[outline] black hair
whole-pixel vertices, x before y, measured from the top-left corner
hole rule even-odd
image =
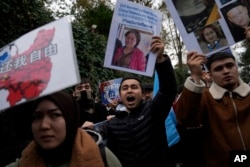
[[[238,6],[244,6],[245,8],[245,5],[239,1],[236,1],[222,8],[222,13],[224,13],[225,17],[227,17],[227,13],[232,9]]]
[[[153,91],[153,84],[151,83],[145,83],[144,86],[144,91]]]
[[[92,84],[89,78],[81,78],[81,83],[79,84],[84,84],[89,83],[92,88]]]
[[[133,76],[129,76],[125,77],[121,80],[119,88],[119,93],[121,90],[122,83],[126,80],[131,79],[137,80],[138,81],[140,86],[142,90],[143,93],[144,89],[144,85],[143,85],[141,80],[137,77]]]
[[[235,58],[232,54],[232,53],[220,51],[220,52],[215,53],[208,57],[207,59],[206,66],[210,72],[211,65],[212,63],[218,60],[226,59],[227,58],[231,58],[235,60]]]

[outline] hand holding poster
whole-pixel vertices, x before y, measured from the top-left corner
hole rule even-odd
[[[49,94],[68,87],[80,82],[80,77],[79,75],[72,35],[71,24],[68,17],[66,17],[61,19],[40,27],[22,36],[4,47],[0,51],[0,55],[1,59],[0,64],[0,110],[37,98],[41,96]]]
[[[155,60],[155,56],[149,51],[151,40],[153,35],[158,35],[159,37],[162,18],[162,14],[158,11],[156,11],[148,7],[142,6],[142,5],[125,0],[118,0],[116,4],[115,10],[113,15],[106,52],[104,66],[105,67],[133,73],[149,76],[153,75]]]

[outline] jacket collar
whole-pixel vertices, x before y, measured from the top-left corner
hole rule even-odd
[[[218,99],[217,100],[222,98],[226,92],[231,92],[227,90],[221,87],[215,83],[213,82],[210,88],[209,87],[209,91],[214,99]],[[236,89],[235,88],[232,92],[234,92],[241,96],[242,97],[243,97],[247,96],[250,92],[250,86],[244,82],[239,77],[239,85]]]
[[[93,167],[93,164],[95,164],[95,167],[104,167],[104,164],[98,147],[92,137],[85,131],[79,128],[78,129],[76,135],[74,144],[72,150],[72,154],[69,167]],[[37,151],[37,145],[35,141],[32,141],[24,150],[22,153],[22,156],[20,160],[20,164],[19,167],[25,167],[29,166],[42,167],[50,166],[51,165],[47,165],[43,158]],[[65,162],[65,164],[67,163],[69,162]]]

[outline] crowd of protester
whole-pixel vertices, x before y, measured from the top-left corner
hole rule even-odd
[[[231,164],[230,151],[245,151],[250,149],[250,137],[247,132],[250,120],[250,86],[241,80],[239,76],[237,63],[232,53],[220,51],[208,57],[195,51],[187,52],[187,63],[191,75],[186,79],[182,91],[177,94],[177,85],[173,67],[169,58],[164,52],[165,45],[160,37],[154,36],[151,43],[151,51],[156,55],[155,69],[158,75],[159,88],[153,97],[153,84],[144,84],[138,77],[130,76],[122,79],[119,89],[120,100],[114,102],[108,106],[96,101],[92,83],[88,78],[82,78],[81,82],[75,86],[72,95],[62,90],[40,98],[5,110],[0,113],[0,131],[1,135],[0,142],[0,166],[14,167],[19,166],[71,166],[100,167],[104,166],[113,167],[135,167],[190,166],[227,167]],[[105,122],[106,128],[104,133],[95,130],[95,125],[101,122]],[[170,134],[179,139],[170,144],[169,134],[166,130],[170,128],[175,130]],[[165,122],[170,116],[172,120],[171,126]],[[204,63],[208,70],[204,72]]]

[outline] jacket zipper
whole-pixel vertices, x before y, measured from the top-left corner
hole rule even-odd
[[[233,105],[236,118],[236,124],[238,132],[239,133],[242,144],[244,150],[246,151],[246,148],[242,133],[240,128],[238,119],[237,108],[232,96],[232,92],[229,92],[230,98],[232,102]]]

